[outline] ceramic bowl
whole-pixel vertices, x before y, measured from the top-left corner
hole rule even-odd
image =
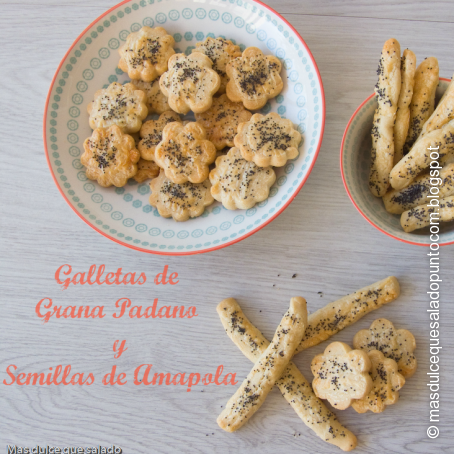
[[[291,25],[273,10],[258,1],[228,0],[209,0],[202,2],[195,0],[136,0],[123,2],[106,12],[85,29],[70,48],[58,68],[51,85],[44,115],[44,143],[50,169],[59,190],[76,214],[95,230],[119,244],[145,252],[172,255],[183,255],[206,252],[233,244],[253,234],[277,217],[289,204],[303,186],[316,160],[322,141],[325,117],[324,93],[320,75],[309,48]],[[84,140],[91,135],[86,108],[95,91],[115,81],[123,83],[130,79],[117,66],[119,59],[118,49],[129,34],[145,26],[163,26],[176,40],[176,51],[189,54],[196,44],[209,36],[223,36],[232,40],[243,49],[250,46],[259,47],[264,53],[276,55],[283,63],[284,88],[281,94],[266,104],[260,111],[265,114],[272,111],[292,120],[304,137],[298,157],[277,170],[277,178],[268,199],[248,210],[228,211],[219,202],[209,206],[201,217],[182,223],[160,217],[156,209],[149,205],[149,183],[137,184],[133,179],[123,188],[102,188],[94,181],[87,180],[80,158]]]
[[[431,244],[429,228],[414,231],[410,233],[405,233],[400,224],[400,215],[391,214],[387,212],[381,199],[376,197],[370,192],[368,184],[369,178],[371,142],[371,131],[374,113],[377,103],[373,93],[355,111],[347,125],[343,136],[340,153],[340,167],[345,188],[352,202],[361,214],[371,225],[392,238],[414,245],[427,246]],[[440,224],[440,245],[454,244],[454,227],[453,223]],[[449,79],[440,79],[440,83],[437,89],[436,100],[440,98],[446,89],[450,81]]]

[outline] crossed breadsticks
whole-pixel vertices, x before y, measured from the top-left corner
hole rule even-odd
[[[396,299],[400,293],[399,283],[396,278],[391,276],[331,303],[308,316],[304,298],[296,297],[291,299],[290,306],[277,329],[271,344],[262,334],[246,317],[237,302],[231,297],[223,301],[216,308],[227,334],[247,358],[253,362],[254,366],[235,394],[231,398],[217,420],[220,427],[229,432],[235,431],[248,421],[264,402],[275,383],[287,401],[294,409],[303,422],[325,441],[338,447],[344,451],[350,451],[356,447],[357,441],[355,435],[343,426],[332,413],[314,393],[311,385],[290,359],[294,354],[323,342],[344,328],[354,323],[368,313]]]

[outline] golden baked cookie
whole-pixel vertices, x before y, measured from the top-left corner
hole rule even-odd
[[[239,209],[247,209],[252,208],[255,204],[268,198],[270,188],[274,184],[276,177],[274,170],[270,167],[258,167],[255,163],[247,161],[242,157],[239,149],[234,147],[225,155],[221,156],[216,159],[216,167],[211,171],[209,176],[212,186],[211,191],[214,198],[222,203],[224,207],[230,210]]]
[[[146,104],[146,94],[130,83],[124,85],[114,82],[105,89],[101,89],[95,92],[93,101],[88,104],[87,109],[89,116],[89,124],[92,129],[105,128],[115,125],[119,126],[125,133],[131,133],[139,131],[142,124],[142,120],[146,118],[148,111]]]
[[[361,399],[352,401],[352,407],[359,413],[364,413],[369,410],[375,413],[380,413],[384,411],[388,405],[395,404],[399,398],[399,391],[405,383],[405,378],[398,371],[397,363],[392,358],[386,358],[381,351],[373,350],[367,353],[372,364],[370,373],[373,383],[372,389],[366,396]]]
[[[147,160],[140,158],[137,164],[138,169],[136,174],[134,178],[138,183],[142,183],[144,180],[155,178],[159,175],[160,171],[159,166],[155,162]]]
[[[123,133],[118,126],[114,125],[108,128],[99,128],[94,130],[91,137],[87,138],[84,142],[84,152],[81,157],[81,162],[86,168],[86,177],[92,180],[97,180],[100,185],[106,187],[113,185],[117,187],[121,187],[125,185],[128,179],[134,176],[137,172],[137,163],[140,157],[139,151],[136,149],[134,140],[130,135]]]
[[[382,352],[386,358],[390,358],[396,361],[398,365],[399,371],[405,378],[412,376],[416,370],[417,366],[417,362],[413,353],[416,347],[416,343],[413,334],[409,331],[404,329],[396,330],[393,324],[384,318],[375,320],[371,325],[369,329],[365,329],[358,332],[354,337],[353,342],[354,348],[360,349],[368,352],[372,350],[378,350]]]
[[[214,98],[212,106],[206,112],[194,114],[197,122],[203,125],[206,130],[208,139],[214,144],[217,150],[221,150],[226,147],[234,147],[234,138],[237,133],[238,126],[240,123],[248,121],[251,117],[252,113],[246,110],[242,103],[235,103],[229,100],[226,93],[217,98]]]
[[[163,170],[158,177],[154,179],[150,182],[150,187],[152,192],[149,198],[149,204],[157,208],[160,215],[167,218],[172,217],[176,221],[184,221],[202,215],[206,206],[211,205],[214,201],[210,191],[211,184],[207,179],[203,183],[197,184],[187,182],[180,184],[174,183],[166,177]]]
[[[251,161],[261,167],[273,166],[280,167],[285,165],[288,160],[298,157],[298,146],[301,141],[301,134],[295,129],[291,120],[283,119],[276,113],[273,112],[266,115],[254,114],[250,120],[239,124],[238,129],[238,133],[234,138],[235,146],[239,148],[244,159]]]
[[[161,114],[165,112],[170,110],[167,99],[161,91],[159,84],[159,79],[156,79],[152,82],[146,82],[139,80],[132,80],[131,83],[141,90],[146,94],[146,103],[148,110],[148,114],[156,113]]]
[[[233,44],[232,41],[220,37],[216,38],[208,37],[202,42],[198,42],[192,52],[199,52],[208,56],[213,63],[212,69],[218,73],[221,79],[221,83],[217,93],[225,93],[228,80],[229,80],[226,71],[227,64],[233,59],[241,56],[241,51],[239,46]]]
[[[186,114],[191,110],[196,113],[200,113],[209,109],[212,104],[212,98],[219,88],[220,84],[220,77],[212,68],[212,62],[207,56],[199,52],[195,52],[187,56],[184,54],[175,54],[169,59],[168,66],[168,71],[163,74],[160,79],[160,87],[162,92],[168,99],[168,103],[172,110],[182,114]]]
[[[208,178],[209,170],[209,165],[215,160],[216,154],[216,150],[214,145],[210,141],[206,140],[206,133],[204,127],[192,121],[185,125],[178,122],[173,122],[165,125],[162,136],[162,141],[156,146],[154,160],[160,167],[164,169],[166,175],[172,182],[180,184],[189,181],[192,183],[201,183]]]
[[[139,79],[147,82],[151,82],[167,70],[167,63],[171,55],[175,53],[173,48],[175,41],[173,37],[167,33],[165,29],[161,27],[151,28],[145,25],[139,31],[129,34],[124,45],[119,48],[120,59],[118,67],[129,75],[130,79]]]
[[[283,82],[280,75],[282,65],[277,57],[269,55],[265,56],[260,49],[253,47],[248,47],[243,51],[242,56],[234,59],[227,64],[226,71],[229,78],[226,89],[227,96],[234,102],[242,102],[246,108],[251,110],[258,109],[264,106],[268,100],[278,95],[283,90]]]
[[[312,385],[316,396],[322,399],[327,399],[336,409],[343,410],[349,407],[354,399],[360,399],[366,396],[372,390],[372,379],[369,374],[371,367],[371,362],[366,352],[361,350],[353,350],[346,344],[342,342],[334,342],[326,347],[324,353],[318,355],[311,361],[311,368],[314,378]]]
[[[182,122],[178,114],[172,111],[168,111],[161,114],[158,120],[150,120],[145,122],[140,129],[140,136],[142,139],[137,146],[143,159],[151,161],[154,160],[155,147],[161,142],[163,129],[168,123],[175,122]]]

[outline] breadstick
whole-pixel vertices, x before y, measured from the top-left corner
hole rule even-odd
[[[394,126],[394,166],[403,156],[403,147],[408,133],[410,121],[410,107],[413,94],[414,82],[416,67],[416,55],[410,50],[405,48],[401,61],[401,85],[396,116],[396,120]]]
[[[429,132],[435,129],[439,129],[445,124],[453,119],[454,119],[454,82],[452,79],[451,81],[442,97],[439,102],[435,110],[424,125],[422,130],[421,135],[424,135]]]
[[[315,434],[325,441],[338,447],[344,451],[349,451],[355,448],[357,443],[356,437],[338,421],[336,417],[314,393],[310,384],[293,362],[290,362],[281,377],[276,384],[287,401],[306,425],[315,432]],[[248,359],[255,363],[270,343],[262,334],[246,317],[235,299],[230,298],[221,302],[216,308],[228,336]]]
[[[401,215],[401,225],[405,232],[409,233],[417,229],[420,229],[431,225],[431,221],[436,224],[440,222],[448,222],[454,220],[454,196],[439,199],[439,207],[430,207],[426,205],[422,205],[405,212]]]
[[[382,52],[377,72],[379,77],[375,88],[376,98],[378,102],[378,106],[375,112],[371,136],[372,134],[371,165],[369,183],[370,190],[375,196],[380,197],[385,194],[389,185],[389,173],[393,167],[394,153],[394,140],[393,138],[394,126],[401,85],[401,75],[400,68],[401,64],[400,51],[400,46],[397,40],[392,38],[385,43]]]
[[[454,163],[454,149],[448,151],[443,157],[439,159],[439,163],[441,167],[444,167],[450,164]]]
[[[295,354],[310,347],[317,345],[326,340],[338,332],[362,318],[366,314],[392,301],[398,297],[400,293],[400,287],[398,281],[393,275],[385,279],[363,288],[334,302],[329,304],[313,313],[309,315],[307,328],[300,344],[297,348]]]
[[[439,71],[438,60],[434,57],[428,57],[418,67],[415,74],[413,95],[410,107],[410,124],[408,133],[403,150],[404,156],[408,153],[420,135],[424,125],[434,111],[435,94],[439,81]]]
[[[289,309],[284,316],[276,331],[272,341],[256,361],[253,368],[234,395],[228,401],[225,408],[217,419],[218,425],[227,432],[232,432],[237,430],[251,418],[264,402],[268,394],[285,370],[294,353],[295,349],[301,340],[307,324],[307,312],[305,298],[295,297],[291,299]]]
[[[391,185],[395,189],[401,189],[408,186],[419,174],[427,168],[434,159],[431,158],[431,151],[438,152],[440,158],[444,157],[448,152],[454,148],[454,119],[452,121],[444,125],[441,129],[433,130],[417,140],[409,153],[392,169],[389,177]]]
[[[441,198],[450,196],[454,194],[454,164],[450,164],[441,169],[439,178],[443,181],[439,185],[437,178],[429,176],[431,174],[425,174],[418,177],[410,185],[403,189],[399,190],[392,190],[383,197],[385,208],[389,213],[396,214],[401,214],[405,211],[409,210],[418,206],[427,204],[430,199],[431,180],[436,184],[439,190],[438,196]]]

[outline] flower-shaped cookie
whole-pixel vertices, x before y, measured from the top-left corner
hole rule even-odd
[[[352,350],[347,344],[340,342],[334,342],[326,347],[324,353],[318,355],[312,360],[311,367],[312,372],[315,377],[312,384],[316,396],[322,399],[327,399],[336,409],[343,410],[349,407],[354,399],[360,399],[366,396],[372,390],[372,379],[369,374],[371,367],[371,362],[366,352],[359,350]]]
[[[200,113],[205,111],[211,107],[212,101],[212,96],[218,91],[220,84],[220,77],[212,68],[212,62],[207,56],[199,52],[195,52],[187,56],[184,54],[175,54],[169,60],[168,65],[169,69],[160,77],[160,87],[162,92],[168,99],[168,103],[172,110],[182,114],[186,114],[191,110],[196,113]]]
[[[164,169],[166,177],[175,183],[180,184],[189,181],[192,183],[201,183],[208,178],[209,170],[209,165],[216,159],[216,148],[210,141],[206,140],[206,133],[204,127],[194,122],[190,122],[185,125],[178,122],[173,122],[165,125],[162,136],[162,140],[157,146],[155,150],[154,160],[160,167]]]
[[[116,82],[112,82],[107,88],[96,91],[94,95],[94,100],[88,104],[87,109],[89,116],[89,124],[92,129],[101,128],[105,128],[114,125],[118,125],[125,133],[131,133],[139,131],[143,121],[149,112],[146,105],[146,96],[144,92],[138,89],[134,85],[129,83],[122,85]]]
[[[252,208],[255,204],[268,198],[270,188],[274,184],[276,177],[274,170],[270,167],[263,168],[242,158],[241,154],[239,149],[234,147],[226,155],[220,156],[216,159],[216,167],[210,173],[210,180],[212,185],[211,192],[214,198],[222,203],[224,207],[230,210],[239,209],[247,209]]]
[[[230,61],[227,65],[226,71],[229,78],[226,89],[227,96],[234,102],[242,102],[246,108],[251,110],[258,109],[264,106],[269,99],[278,95],[283,88],[283,82],[280,76],[281,64],[278,58],[270,55],[265,56],[260,49],[253,47],[249,47],[244,50],[242,56]]]
[[[232,41],[220,37],[216,38],[208,37],[202,42],[196,43],[196,48],[191,51],[194,52],[199,52],[208,56],[213,63],[212,67],[219,75],[221,79],[221,84],[217,93],[225,93],[228,80],[229,80],[226,71],[226,67],[229,62],[235,58],[240,57],[242,53],[239,46],[233,44]]]
[[[138,170],[134,178],[139,184],[146,180],[154,178],[158,176],[160,172],[160,168],[155,162],[147,160],[142,158],[138,161],[137,166]]]
[[[167,64],[169,59],[175,52],[173,48],[175,41],[173,37],[167,33],[165,29],[161,27],[152,28],[145,26],[138,31],[127,36],[126,43],[119,48],[120,59],[118,67],[129,75],[130,79],[139,79],[147,82],[151,82],[166,71],[168,67]]]
[[[251,118],[252,114],[244,108],[243,103],[235,103],[229,100],[225,93],[218,98],[214,98],[212,106],[206,112],[195,114],[196,121],[205,127],[208,139],[215,144],[217,150],[222,150],[225,146],[234,147],[234,138],[237,133],[238,125],[243,122],[247,122]]]
[[[365,329],[358,332],[354,337],[353,342],[354,348],[360,349],[368,352],[372,350],[378,350],[382,352],[386,358],[390,358],[396,361],[398,365],[398,370],[406,379],[413,375],[417,367],[417,360],[413,353],[416,347],[416,342],[413,334],[409,331],[404,329],[396,330],[393,324],[389,321],[385,319],[377,319],[371,324],[370,329]]]
[[[146,94],[146,103],[148,110],[148,114],[156,113],[161,114],[166,111],[170,110],[167,99],[161,91],[159,84],[159,79],[156,79],[152,82],[146,82],[139,80],[132,80],[131,83],[141,90]]]
[[[106,187],[113,185],[117,187],[121,187],[125,185],[128,179],[134,176],[137,172],[137,163],[140,157],[140,152],[136,149],[133,137],[122,132],[118,126],[114,125],[108,128],[100,128],[93,131],[92,136],[86,139],[84,143],[84,152],[81,157],[81,162],[86,168],[86,176],[92,180],[97,180],[101,186]]]
[[[185,221],[191,218],[197,217],[203,214],[205,207],[215,202],[210,191],[211,184],[207,179],[203,183],[197,184],[187,182],[180,184],[174,183],[165,177],[165,173],[161,171],[160,175],[151,181],[150,186],[152,192],[149,198],[150,205],[157,207],[159,214],[164,217],[172,217],[177,221]]]
[[[384,411],[387,405],[391,405],[397,402],[399,398],[399,391],[405,383],[405,378],[399,373],[397,364],[393,359],[387,358],[378,350],[373,350],[367,353],[372,365],[370,373],[373,383],[372,390],[366,396],[361,399],[356,400],[352,402],[352,407],[359,413],[364,413],[369,410],[375,413],[379,413]]]
[[[168,123],[175,122],[182,122],[178,114],[172,111],[167,111],[160,115],[159,119],[146,121],[142,126],[140,130],[140,136],[142,139],[137,146],[143,159],[148,160],[154,160],[155,147],[161,142],[163,129]]]
[[[242,155],[246,160],[255,162],[259,166],[266,167],[270,165],[280,167],[285,165],[288,159],[292,159],[298,156],[298,145],[301,140],[301,134],[295,129],[291,120],[281,118],[278,114],[273,112],[266,115],[254,114],[249,121],[239,124],[238,129],[238,133],[235,137],[234,141],[236,146],[240,149]]]

